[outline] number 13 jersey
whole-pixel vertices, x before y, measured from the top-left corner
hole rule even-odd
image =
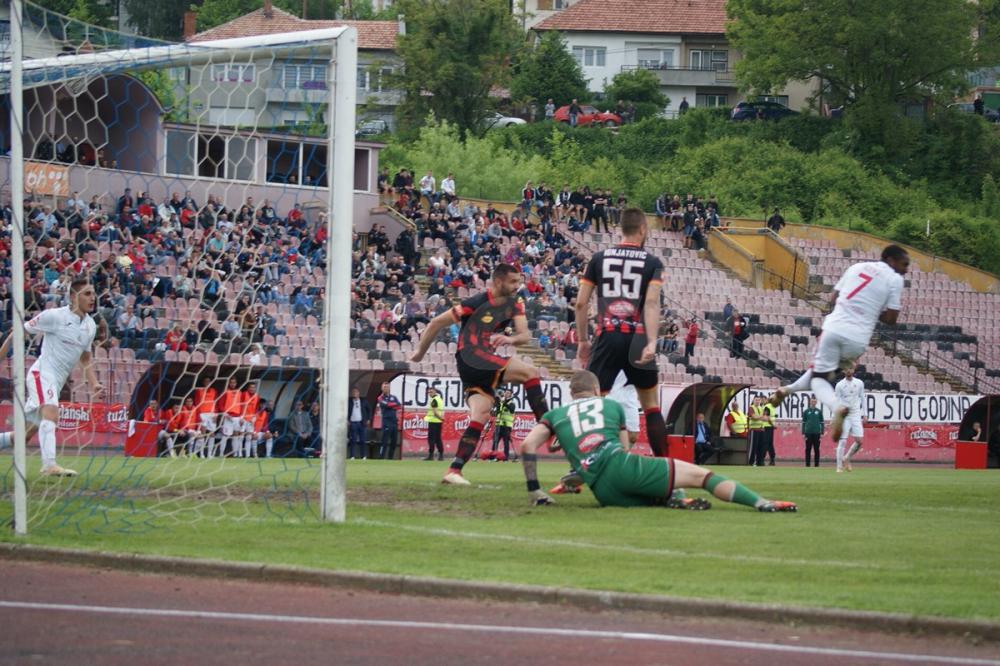
[[[846,339],[866,345],[868,344],[882,312],[888,309],[900,310],[904,278],[883,261],[856,263],[846,270],[836,285],[837,298],[834,310],[824,319],[823,330],[835,333]]]
[[[624,243],[595,253],[590,260],[582,279],[592,284],[597,295],[597,334],[615,331],[628,334],[644,334],[643,310],[649,285],[654,282],[662,283],[663,264],[660,259],[654,256],[638,245]],[[651,335],[655,336],[657,332],[652,330]]]

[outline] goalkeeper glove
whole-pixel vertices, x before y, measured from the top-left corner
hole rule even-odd
[[[529,491],[532,506],[542,506],[555,504],[554,500],[542,490],[538,489],[537,490]]]

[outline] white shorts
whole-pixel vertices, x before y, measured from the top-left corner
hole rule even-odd
[[[243,419],[224,414],[222,417],[222,422],[221,429],[224,436],[229,437],[242,432]]]
[[[59,406],[59,396],[62,386],[50,375],[32,367],[26,375],[26,388],[27,398],[25,404],[25,417],[29,421],[37,424],[40,419],[40,406],[45,405]]]
[[[242,419],[242,432],[246,434],[251,434],[255,432],[254,422],[248,420]]]
[[[849,340],[833,331],[824,331],[820,337],[812,365],[813,373],[823,374],[842,369],[857,360],[867,350],[867,344]]]
[[[625,427],[628,432],[639,432],[640,428],[639,417],[639,412],[640,406],[635,388],[631,385],[624,385],[613,389],[606,397],[617,402],[622,406],[625,417]]]
[[[216,414],[212,413],[203,413],[199,415],[199,419],[202,426],[202,429],[208,432],[213,432],[216,428]]]
[[[842,438],[855,437],[859,439],[863,438],[863,427],[862,418],[860,413],[850,414],[845,418],[844,423]]]

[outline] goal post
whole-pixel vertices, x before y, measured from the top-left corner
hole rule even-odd
[[[23,0],[11,0],[11,60],[0,64],[0,92],[9,94],[9,158],[5,174],[12,205],[12,263],[26,269],[12,271],[12,392],[13,456],[9,470],[0,469],[0,493],[9,495],[14,531],[21,536],[40,525],[89,529],[128,529],[172,522],[273,517],[343,522],[346,517],[345,475],[350,377],[358,37],[355,26],[169,44],[87,26]],[[39,347],[25,339],[24,322],[40,310],[68,302],[58,282],[74,271],[95,281],[108,261],[117,275],[98,291],[98,323],[106,337],[94,354],[98,377],[108,390],[103,424],[119,425],[120,440],[132,439],[154,397],[176,417],[204,384],[222,393],[236,377],[241,388],[254,383],[287,435],[293,405],[305,395],[320,408],[309,455],[323,448],[319,461],[298,453],[303,440],[294,439],[294,456],[273,463],[233,461],[263,454],[264,442],[245,411],[232,417],[219,406],[213,425],[186,431],[188,444],[179,446],[170,421],[162,420],[151,454],[138,454],[80,428],[58,450],[77,449],[72,462],[85,465],[78,478],[61,482],[34,479],[33,448],[26,445],[25,373]],[[72,376],[61,400],[74,423],[99,418],[84,388]],[[244,296],[259,323],[267,312],[280,326],[215,338],[202,331],[245,325]],[[132,312],[134,300],[143,339],[123,337],[110,313]],[[174,347],[165,331],[176,324],[185,327],[189,347]],[[168,204],[178,192],[195,201],[190,217]],[[134,456],[187,453],[162,465]],[[70,215],[72,197],[93,203]],[[226,242],[217,254],[209,250],[215,233]],[[245,455],[209,455],[220,448],[247,451]],[[262,217],[265,209],[279,210],[280,220]],[[292,230],[292,211],[303,220],[300,230]],[[114,294],[119,280],[135,292]],[[273,437],[276,452],[292,438]],[[223,283],[209,302],[209,284]],[[138,309],[147,289],[152,305]],[[114,307],[104,307],[102,298],[110,292]],[[219,435],[229,420],[237,431]],[[49,229],[49,213],[63,212]],[[35,290],[42,277],[51,290]]]

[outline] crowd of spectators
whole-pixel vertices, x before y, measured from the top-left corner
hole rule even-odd
[[[241,351],[266,335],[284,335],[266,306],[272,303],[295,314],[322,318],[326,292],[298,275],[326,265],[325,213],[319,212],[310,223],[299,203],[280,215],[269,200],[229,202],[210,194],[204,203],[196,201],[190,192],[176,192],[161,200],[128,188],[111,200],[75,192],[56,205],[30,196],[25,201],[25,304],[28,315],[51,304],[64,305],[68,302],[68,285],[75,276],[90,275],[98,295],[98,311],[102,344],[186,351],[210,347],[220,340]],[[153,319],[172,307],[178,311],[195,306],[216,312],[218,324],[200,320],[197,325],[178,321],[167,326]],[[9,201],[3,209],[3,229],[0,233],[0,277],[5,283],[10,276],[11,209]],[[0,326],[10,326],[9,287],[3,283],[0,287]]]

